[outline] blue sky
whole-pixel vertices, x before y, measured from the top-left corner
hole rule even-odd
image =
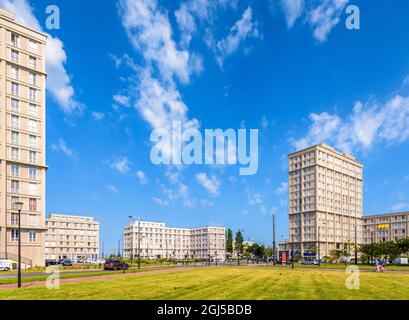
[[[55,1],[61,12],[61,29],[48,31],[45,27],[47,1],[1,0],[0,4],[15,9],[19,19],[50,33],[51,37],[47,113],[47,213],[63,213],[95,216],[101,223],[101,237],[107,251],[115,250],[129,215],[177,226],[221,225],[235,230],[244,229],[245,238],[265,243],[272,242],[271,214],[276,211],[278,223],[278,240],[287,236],[287,154],[302,146],[323,142],[353,154],[364,164],[364,212],[369,214],[409,210],[409,169],[407,164],[409,131],[409,43],[407,39],[409,3],[405,0],[393,1],[302,0],[252,1],[147,1],[137,0],[99,1],[97,7],[93,1]],[[259,129],[259,171],[255,176],[241,177],[236,166],[156,167],[150,161],[150,135],[157,122],[167,125],[175,117],[202,129],[233,128]],[[352,4],[360,7],[360,30],[347,30],[345,7]],[[177,103],[178,111],[168,108],[169,104]],[[153,117],[146,116],[148,110],[154,113]]]

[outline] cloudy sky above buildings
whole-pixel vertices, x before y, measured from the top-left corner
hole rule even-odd
[[[48,30],[45,25],[47,0],[0,0],[0,6],[16,12],[17,20],[49,34],[47,50],[47,162],[50,167],[47,177],[47,213],[93,215],[101,221],[102,237],[107,250],[114,250],[130,214],[152,221],[164,221],[173,226],[221,225],[234,229],[244,229],[245,238],[266,243],[271,243],[271,214],[277,213],[279,240],[287,235],[287,153],[322,141],[356,156],[364,165],[364,214],[409,210],[409,142],[409,43],[405,38],[409,23],[405,14],[409,9],[408,1],[289,0],[233,1],[188,0],[182,1],[125,0],[81,1],[57,1],[61,16],[61,30]],[[255,176],[239,176],[238,166],[154,166],[150,160],[150,135],[153,129],[169,127],[174,120],[180,120],[186,127],[203,129],[259,129],[259,171]],[[361,15],[361,30],[348,30],[344,24],[348,16],[344,11],[348,5],[358,5]]]

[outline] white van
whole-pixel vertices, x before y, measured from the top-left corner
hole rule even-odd
[[[408,265],[408,258],[397,258],[396,260],[395,258],[394,264],[399,265]]]
[[[0,271],[9,271],[13,269],[13,265],[11,261],[9,260],[0,260]]]

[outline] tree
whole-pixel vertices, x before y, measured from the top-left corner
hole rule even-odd
[[[401,250],[400,246],[394,241],[389,241],[384,243],[383,244],[383,254],[387,256],[392,260],[393,260],[397,257],[402,253]]]
[[[397,241],[397,245],[399,246],[401,253],[402,254],[408,254],[409,252],[409,238],[404,238]]]
[[[230,255],[232,255],[233,251],[233,233],[231,229],[229,229],[227,230],[226,245],[226,252]]]
[[[337,264],[339,260],[343,254],[343,251],[341,250],[332,250],[328,253],[330,254],[331,261],[335,261]]]
[[[242,234],[240,230],[238,230],[235,237],[235,250],[239,256],[243,251],[243,238]]]
[[[369,264],[370,260],[372,260],[378,255],[380,254],[379,245],[375,243],[370,243],[372,244],[365,244],[360,246],[359,251],[365,255],[367,256],[368,262]]]

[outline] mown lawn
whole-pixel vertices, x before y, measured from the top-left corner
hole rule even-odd
[[[282,299],[286,300],[303,299],[311,300],[326,299],[337,299],[341,300],[358,299],[396,299],[405,300],[409,299],[409,274],[389,273],[360,273],[360,290],[348,290],[344,284],[348,275],[344,271],[312,270],[307,269],[301,270],[281,270],[269,268],[246,268],[224,267],[222,268],[200,268],[193,270],[130,276],[126,278],[106,279],[100,281],[62,284],[60,290],[49,290],[44,287],[37,287],[0,291],[0,299],[66,299],[70,300],[85,299],[97,300],[128,299],[168,299],[175,300],[184,299],[188,300],[197,299],[203,300],[210,299],[220,300],[229,299]]]

